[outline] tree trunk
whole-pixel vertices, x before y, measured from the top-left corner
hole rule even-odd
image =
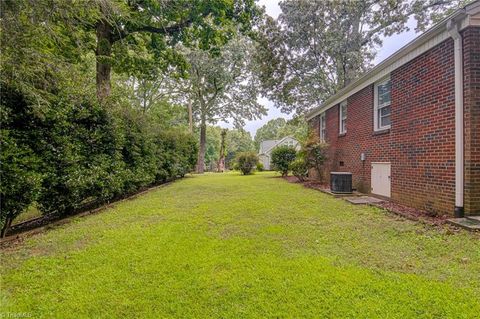
[[[193,117],[192,104],[190,100],[188,103],[188,109],[189,123],[189,127],[190,133],[193,133]]]
[[[1,230],[0,234],[0,238],[4,238],[7,232],[10,227],[13,220],[13,218],[9,217],[7,217],[5,221],[5,223],[2,229]]]
[[[200,143],[198,155],[197,166],[197,173],[204,173],[205,160],[206,142],[206,122],[204,118],[202,118],[200,128]]]
[[[221,143],[219,155],[219,159],[217,163],[217,172],[224,172],[225,168],[225,140],[227,132],[226,128],[225,130],[224,128],[221,133]]]
[[[110,61],[108,61],[111,57],[111,53],[113,41],[112,36],[112,29],[110,24],[106,20],[102,20],[98,22],[96,29],[97,42],[96,55],[96,77],[97,97],[100,102],[110,95],[111,91],[110,77],[111,69]]]
[[[147,108],[147,95],[146,80],[143,80],[142,84],[143,90],[143,112],[145,115]]]

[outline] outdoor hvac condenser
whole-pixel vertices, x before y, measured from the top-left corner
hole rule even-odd
[[[330,179],[330,184],[331,192],[336,193],[352,193],[352,173],[350,172],[331,172]]]

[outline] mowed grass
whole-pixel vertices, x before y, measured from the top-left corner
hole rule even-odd
[[[77,219],[70,223],[35,236],[21,244],[2,251],[1,314],[25,314],[33,318],[462,318],[478,318],[480,314],[480,236],[463,231],[452,232],[446,228],[435,228],[399,218],[376,208],[351,205],[343,201],[283,180],[268,172],[246,177],[231,173],[189,177],[131,200],[123,202],[99,214]]]

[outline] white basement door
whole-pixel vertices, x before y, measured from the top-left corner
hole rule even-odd
[[[371,166],[372,167],[371,174],[371,181],[372,193],[375,194],[387,197],[391,197],[391,163],[372,163]]]

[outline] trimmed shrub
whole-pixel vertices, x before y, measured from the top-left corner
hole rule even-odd
[[[40,188],[41,177],[36,171],[36,167],[38,160],[31,150],[19,144],[14,138],[10,136],[6,130],[1,130],[1,136],[0,143],[1,147],[0,158],[1,167],[0,174],[1,183],[0,184],[0,194],[1,192],[0,207],[1,212],[0,219],[0,226],[1,230],[0,237],[4,237],[6,231],[10,226],[13,220],[29,206],[35,199]]]
[[[255,152],[242,152],[237,155],[237,157],[236,161],[239,169],[243,175],[247,175],[252,174],[258,162],[258,158]]]
[[[307,176],[308,174],[308,167],[306,162],[304,158],[302,157],[297,157],[294,161],[290,163],[290,167],[289,167],[292,172],[293,175],[303,182]]]
[[[264,167],[263,163],[259,162],[258,162],[256,166],[256,170],[260,172],[264,171]]]
[[[319,137],[315,134],[310,134],[309,138],[305,142],[302,146],[301,154],[305,159],[308,169],[314,169],[318,174],[319,179],[323,180],[325,174],[324,171],[324,163],[326,162],[327,158],[328,144],[320,141]]]
[[[122,147],[127,144],[123,137],[123,129],[106,110],[96,104],[85,101],[73,104],[58,99],[45,109],[43,119],[37,124],[43,126],[43,135],[34,137],[40,146],[35,150],[42,161],[42,171],[44,175],[40,195],[37,201],[39,209],[45,214],[54,214],[63,215],[68,214],[85,205],[108,200],[125,192],[125,185],[137,176],[128,174],[128,167],[121,153]]]
[[[94,98],[78,97],[74,100],[60,94],[50,97],[49,101],[43,101],[41,105],[32,98],[32,103],[24,92],[13,89],[3,83],[0,97],[2,122],[1,159],[1,205],[0,226],[6,229],[14,218],[23,211],[34,201],[43,214],[65,215],[90,205],[96,205],[123,196],[147,186],[181,177],[193,169],[196,161],[197,144],[193,135],[179,129],[166,130],[154,118],[127,105],[114,104],[101,107]]]
[[[295,159],[296,157],[296,152],[294,148],[286,146],[280,146],[275,148],[272,152],[271,159],[271,163],[274,169],[282,174],[282,176],[288,176],[289,166]]]
[[[2,84],[2,88],[0,91],[0,114],[2,125],[0,143],[0,219],[1,237],[4,237],[6,231],[14,219],[34,202],[38,195],[40,189],[41,177],[39,166],[40,162],[29,142],[31,139],[31,123],[36,118],[35,113],[35,109],[28,104],[26,97],[22,95],[19,91]],[[11,107],[4,107],[7,105]]]

